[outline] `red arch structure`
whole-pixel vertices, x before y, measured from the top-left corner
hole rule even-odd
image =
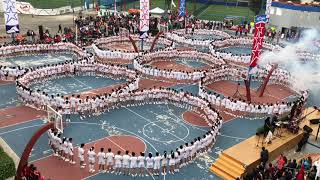
[[[150,48],[150,52],[152,52],[154,48],[156,42],[160,36],[161,35],[163,34],[163,31],[159,31],[161,32],[158,32],[154,40],[153,41],[153,42]]]
[[[131,42],[133,46],[136,53],[140,52],[139,51],[137,47],[135,42],[129,34],[129,37],[128,35],[129,39]]]
[[[36,132],[34,134],[29,141],[23,152],[23,153],[18,166],[15,178],[15,180],[22,180],[22,173],[25,167],[26,165],[27,167],[28,163],[29,156],[33,147],[37,141],[41,136],[41,135],[45,133],[50,129],[54,128],[54,123],[51,122],[43,126]]]
[[[263,85],[259,88],[257,89],[260,90],[259,95],[259,97],[262,97],[265,91],[267,85],[269,81],[271,76],[274,71],[278,66],[278,64],[274,64],[268,74],[264,81]]]

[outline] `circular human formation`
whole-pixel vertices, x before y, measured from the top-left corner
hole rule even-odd
[[[171,50],[164,50],[146,54],[142,56],[135,58],[133,64],[134,64],[134,68],[140,72],[145,75],[164,78],[173,79],[180,81],[196,81],[204,77],[206,72],[210,71],[217,66],[219,66],[226,63],[221,59],[215,58],[209,54],[195,51],[190,51],[178,50],[175,49]],[[174,67],[170,67],[165,69],[163,68],[155,67],[150,63],[161,62],[165,62],[176,61],[177,58],[183,59],[187,61],[190,60],[195,60],[200,61],[210,67],[209,69],[201,69],[203,70],[196,69],[190,70],[192,69],[175,69]]]
[[[112,37],[103,38],[95,40],[93,45],[92,46],[95,54],[98,60],[105,60],[107,59],[108,61],[113,60],[131,60],[137,56],[139,55],[139,53],[135,51],[135,50],[130,39],[131,38],[133,42],[135,42],[139,52],[139,42],[141,41],[138,36],[122,37],[124,36],[110,36]],[[163,49],[167,48],[171,45],[171,41],[168,40],[161,37],[156,40],[157,45],[158,46],[153,49]],[[155,38],[147,38],[144,42],[144,50],[150,51],[150,49]]]
[[[209,48],[210,51],[213,56],[222,58],[229,62],[248,64],[250,62],[251,52],[252,42],[252,38],[247,38],[242,37],[238,38],[231,38],[220,40],[215,40],[210,43]],[[280,48],[281,47],[267,42],[263,42],[263,50],[266,51],[271,51],[276,50]]]
[[[207,151],[213,144],[218,131],[222,123],[222,119],[216,110],[212,108],[207,101],[195,96],[193,96],[185,92],[178,92],[173,90],[161,89],[163,88],[137,91],[139,79],[135,71],[119,66],[110,65],[84,59],[82,60],[35,68],[36,69],[26,69],[24,73],[18,76],[16,81],[17,87],[17,93],[22,102],[40,109],[44,109],[48,106],[52,107],[65,116],[66,121],[70,121],[70,114],[76,113],[85,115],[99,113],[103,112],[107,110],[121,107],[134,106],[138,106],[142,104],[172,104],[179,107],[183,106],[187,107],[190,106],[201,109],[204,113],[207,123],[212,128],[208,132],[191,142],[186,144],[172,155],[168,153],[168,165],[169,167],[179,164],[187,163],[196,157],[196,153],[199,155]],[[111,93],[97,94],[93,97],[69,96],[50,95],[44,91],[31,89],[32,84],[50,79],[59,78],[63,76],[78,76],[83,74],[93,76],[106,76],[114,78],[123,78],[130,79],[126,86],[120,87]],[[115,158],[115,164],[114,168],[119,168],[118,162]],[[146,157],[146,168],[150,168]],[[70,163],[74,164],[73,157]],[[163,164],[167,159],[162,159]],[[174,173],[174,167],[170,172]]]
[[[10,58],[20,56],[41,54],[46,53],[72,53],[75,57],[80,58],[84,57],[87,55],[86,54],[82,49],[75,45],[71,43],[57,43],[55,44],[33,44],[29,45],[5,46],[0,48],[0,53],[3,59],[4,58]],[[0,79],[3,80],[13,80],[25,73],[28,69],[32,69],[31,68],[16,66],[4,66],[0,65]],[[51,65],[46,65],[49,66]]]
[[[176,30],[165,34],[165,37],[178,43],[181,43],[196,46],[209,46],[209,45],[213,40],[218,39],[220,40],[229,38],[231,37],[229,34],[222,31],[214,30],[201,29],[197,29],[190,33],[185,33],[187,32],[183,29],[179,29],[181,30]]]
[[[85,50],[71,43],[45,44],[11,46],[1,47],[0,52],[7,57],[30,54],[65,52],[73,53],[77,59],[61,63],[40,66],[32,68],[0,66],[0,78],[6,80],[16,80],[17,93],[22,102],[40,109],[44,109],[48,106],[52,107],[65,116],[66,121],[70,120],[70,114],[92,115],[101,113],[116,108],[138,106],[145,104],[171,104],[178,107],[191,107],[198,110],[202,113],[201,117],[206,123],[199,123],[199,126],[207,126],[211,128],[205,134],[181,146],[175,151],[168,150],[160,156],[158,151],[155,158],[149,155],[145,159],[142,151],[133,164],[133,168],[151,168],[150,159],[155,162],[152,166],[158,166],[156,174],[160,168],[169,166],[172,174],[178,166],[187,164],[210,149],[213,145],[222,123],[222,118],[216,109],[229,111],[240,116],[278,114],[283,114],[290,111],[295,101],[282,99],[274,102],[245,101],[243,97],[235,97],[210,90],[210,84],[222,81],[228,81],[239,82],[244,79],[243,74],[247,74],[247,68],[229,63],[234,62],[248,63],[249,54],[240,55],[222,52],[222,48],[233,46],[252,45],[252,39],[246,38],[233,38],[225,32],[214,30],[196,30],[187,35],[183,29],[164,34],[166,38],[159,38],[158,43],[163,44],[163,47],[153,52],[146,52],[140,53],[126,48],[131,40],[127,37],[120,36],[97,39],[92,46],[94,55],[89,55]],[[81,76],[80,75],[108,77],[114,79],[125,79],[126,83],[117,87],[109,93],[99,93],[91,96],[75,95],[49,95],[46,91],[30,88],[33,84],[55,78]],[[278,68],[268,77],[271,66],[267,65],[256,69],[257,73],[251,77],[253,82],[263,82],[266,77],[270,78],[270,84],[288,88],[299,96],[297,100],[304,100],[309,96],[306,90],[294,87],[295,79],[286,70]],[[140,79],[145,77],[174,80],[178,82],[199,83],[199,93],[195,96],[185,92],[162,88],[155,88],[140,90],[144,88],[139,86]],[[163,63],[175,63],[181,60],[186,61],[198,61],[205,64],[206,68],[196,68],[184,69],[179,66],[168,66],[163,68]],[[195,51],[178,50],[173,47],[175,43],[204,46],[210,48],[210,53],[206,53]],[[133,64],[133,70],[120,65],[113,65],[114,60],[121,61],[126,60]],[[147,129],[157,124],[154,122],[145,124],[142,131],[145,136],[152,138]],[[270,51],[279,50],[280,47],[265,42],[264,48]],[[114,168],[120,168],[119,160],[114,159]],[[163,130],[169,131],[175,124],[167,124],[168,128]],[[140,39],[136,36],[132,36],[133,42]],[[146,40],[149,44],[153,43],[153,38]],[[203,37],[199,38],[191,38],[198,35]],[[167,138],[165,141],[174,141]],[[122,43],[125,45],[116,47]],[[191,122],[190,118],[185,121]],[[131,157],[136,156],[131,153]]]
[[[252,115],[256,116],[261,115],[268,115],[277,114],[281,115],[290,111],[292,106],[296,100],[296,99],[290,101],[286,100],[270,102],[262,102],[255,99],[254,92],[252,95],[252,101],[249,102],[245,100],[245,97],[235,97],[235,95],[228,96],[220,94],[216,92],[211,92],[209,87],[212,83],[222,81],[229,81],[240,82],[243,78],[243,74],[245,74],[247,70],[243,68],[237,68],[229,66],[222,66],[222,68],[210,73],[206,73],[206,77],[201,79],[199,86],[199,96],[208,100],[212,104],[219,107],[235,112],[242,114],[241,116],[245,116]],[[276,85],[280,85],[288,88],[298,96],[304,100],[308,97],[308,92],[301,89],[293,88],[293,79],[288,72],[281,69],[278,69],[271,75],[269,84]],[[268,70],[263,68],[259,68],[258,71],[259,72],[256,76],[252,76],[252,82],[262,82],[266,78],[268,74]]]

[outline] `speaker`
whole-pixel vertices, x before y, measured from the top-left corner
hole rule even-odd
[[[44,36],[43,27],[42,25],[39,25],[39,36],[40,40],[44,40]]]
[[[303,127],[303,130],[308,133],[310,133],[314,130],[313,129],[306,125]]]
[[[319,124],[320,123],[320,119],[311,119],[310,122],[310,124]]]

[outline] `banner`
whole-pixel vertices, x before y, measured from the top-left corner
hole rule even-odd
[[[8,34],[15,33],[19,33],[19,29],[18,14],[16,8],[16,0],[5,0],[4,2],[3,0],[3,5],[4,15],[6,31]]]
[[[186,8],[186,1],[184,0],[180,0],[179,12],[179,16],[182,17],[184,17],[186,14],[186,10],[185,12]]]
[[[149,29],[149,0],[140,0],[140,24],[139,28],[140,32],[147,32]]]
[[[270,15],[271,6],[272,2],[272,1],[273,0],[267,0],[266,5],[266,9],[265,13],[267,17],[268,19]]]
[[[255,22],[255,30],[251,56],[249,68],[249,74],[253,74],[255,71],[255,67],[257,66],[257,62],[261,54],[264,39],[265,31],[265,26],[267,19],[266,15],[259,15],[261,16],[257,16]]]

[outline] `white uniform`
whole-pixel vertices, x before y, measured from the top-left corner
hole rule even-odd
[[[101,165],[105,165],[105,161],[106,155],[104,152],[99,152],[97,156],[98,158],[98,164]]]
[[[146,160],[148,170],[149,168],[153,168],[153,162],[154,158],[153,157],[149,158],[151,157],[147,157]]]
[[[78,150],[78,156],[80,160],[80,161],[84,161],[84,152],[85,152],[83,148],[79,147]]]
[[[160,168],[160,162],[162,158],[161,156],[157,156],[155,157],[154,158],[154,168],[155,170],[159,170]]]
[[[122,156],[120,155],[115,155],[115,159],[114,157],[115,161],[115,168],[121,168],[121,164]]]
[[[96,153],[94,151],[90,151],[90,149],[87,154],[88,154],[88,160],[90,164],[94,164],[95,163],[95,159]]]
[[[113,160],[114,156],[114,155],[111,151],[110,153],[106,153],[106,157],[107,165],[113,165],[113,164],[114,158]]]
[[[143,156],[139,156],[138,159],[139,162],[138,165],[139,168],[144,168],[145,167],[145,163],[144,160],[145,162],[145,157]]]
[[[71,142],[69,142],[67,147],[69,155],[71,156],[74,155],[73,150],[73,146]]]
[[[138,158],[136,157],[131,157],[130,160],[130,168],[137,168],[137,162]]]
[[[130,156],[126,154],[124,156],[123,154],[122,161],[123,168],[129,168],[129,164]]]

